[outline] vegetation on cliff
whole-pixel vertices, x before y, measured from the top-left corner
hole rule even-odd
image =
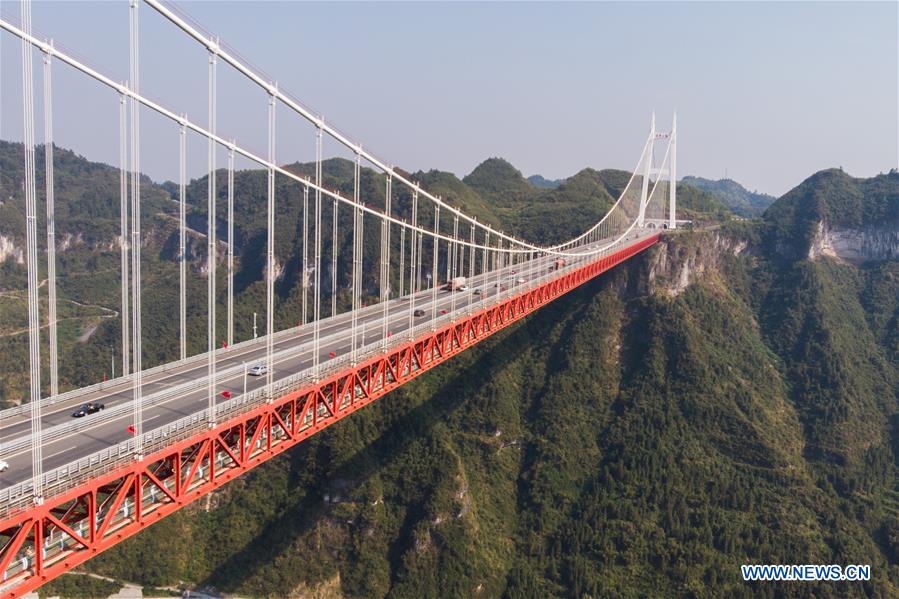
[[[165,587],[183,582],[254,596],[310,595],[318,589],[349,597],[718,597],[889,597],[899,595],[899,431],[899,269],[894,261],[853,266],[828,258],[813,261],[784,256],[774,241],[787,242],[823,217],[849,224],[866,222],[851,206],[883,206],[883,214],[896,214],[899,182],[894,176],[840,182],[844,175],[827,171],[814,176],[769,209],[763,222],[739,222],[704,231],[675,233],[637,259],[584,286],[231,484],[87,563],[89,570],[124,580]],[[536,189],[509,166],[491,161],[487,173],[467,182],[437,171],[415,175],[443,188],[447,197],[520,234],[551,237],[556,232],[543,221],[564,210],[579,210],[580,219],[603,210],[626,182],[621,171],[583,171],[552,189]],[[739,567],[746,563],[871,563],[873,579],[865,583],[743,583]],[[299,276],[295,258],[296,194],[284,187],[285,211],[279,221],[279,257],[286,269],[278,291],[288,319]],[[265,190],[261,173],[243,172],[238,175],[241,262],[258,261],[259,218],[251,198]],[[684,206],[711,221],[727,212],[710,192],[679,188]],[[192,182],[190,193],[196,228],[203,222],[204,181]],[[261,296],[258,273],[248,268],[241,292],[249,305]],[[372,203],[382,201],[383,179],[367,171],[362,182]],[[327,170],[334,186],[347,186],[346,164],[330,160]],[[159,278],[175,272],[159,244],[156,248]],[[100,329],[79,349],[90,360]],[[202,324],[203,289],[191,314]],[[509,195],[487,175],[512,180]],[[399,196],[396,210],[408,210],[407,198]]]
[[[894,171],[866,179],[854,178],[840,169],[827,169],[814,174],[772,204],[766,213],[766,222],[769,235],[767,242],[787,257],[795,259],[806,257],[815,234],[821,224],[858,230],[868,227],[883,227],[895,229],[899,220],[899,172]]]

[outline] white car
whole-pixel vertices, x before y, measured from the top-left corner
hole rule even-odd
[[[459,287],[458,286],[457,291],[462,292],[468,291],[469,287],[470,286],[464,285],[463,285]]]
[[[266,365],[262,364],[256,364],[249,369],[248,372],[251,376],[260,376],[264,375],[268,373],[268,369]]]
[[[9,463],[3,460],[0,460],[0,473],[7,471],[9,467]]]

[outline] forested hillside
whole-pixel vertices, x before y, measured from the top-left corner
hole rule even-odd
[[[131,565],[142,560],[157,565],[144,580],[160,584],[181,579],[252,595],[302,595],[422,597],[735,596],[891,597],[899,591],[899,515],[895,422],[899,381],[899,268],[896,261],[867,263],[860,268],[832,258],[787,260],[764,244],[783,224],[770,221],[761,226],[729,225],[718,231],[676,234],[640,259],[570,294],[532,317],[263,468],[216,498],[208,509],[194,508],[95,560],[90,568],[126,578],[138,575]],[[867,583],[746,584],[738,576],[742,563],[871,563],[873,580]],[[878,183],[896,203],[899,180],[894,176]],[[148,558],[166,548],[166,559]]]
[[[94,383],[121,370],[119,169],[82,158],[71,151],[55,148],[57,269],[61,391]],[[549,243],[572,238],[607,212],[630,175],[620,171],[582,171],[551,190],[538,189],[526,181],[516,169],[501,159],[488,159],[463,180],[450,173],[434,170],[409,174],[419,184],[483,222],[522,237]],[[23,145],[0,140],[0,354],[9,357],[0,364],[0,406],[18,402],[27,397],[27,372],[18,367],[28,356],[27,338]],[[156,184],[142,177],[142,263],[144,322],[143,365],[148,368],[177,357],[178,315],[178,186],[170,182]],[[266,172],[259,169],[235,172],[235,339],[251,338],[254,313],[265,314]],[[296,324],[301,318],[301,296],[313,265],[302,263],[303,186],[279,174],[276,178],[275,282],[275,325],[279,330]],[[207,176],[187,184],[188,354],[206,350]],[[339,312],[349,308],[352,212],[343,206],[338,212],[336,288]],[[220,313],[224,313],[225,289],[227,172],[217,171],[217,288]],[[363,301],[374,301],[378,294],[379,229],[371,219],[367,220],[363,265]],[[680,203],[686,214],[726,219],[726,208],[704,193],[684,187]],[[353,197],[353,164],[337,158],[323,162],[323,184]],[[40,281],[46,277],[43,147],[36,151]],[[322,218],[322,289],[327,298],[331,293],[332,205],[325,200]],[[370,169],[362,169],[361,197],[368,205],[384,209],[386,178]],[[411,221],[411,192],[394,185],[393,214]],[[314,164],[293,164],[286,167],[300,176],[313,176]],[[44,394],[49,391],[49,356],[42,352]],[[421,211],[419,225],[433,227],[433,214]],[[225,319],[219,319],[216,346],[225,338]],[[400,237],[397,231],[392,238],[394,261],[398,260]],[[452,219],[442,219],[441,232],[452,233]],[[46,325],[46,293],[40,311]],[[49,331],[42,329],[46,348]],[[428,240],[423,249],[429,255]]]
[[[149,585],[203,586],[248,596],[361,597],[893,597],[899,595],[899,430],[899,260],[844,260],[839,244],[831,255],[812,252],[823,220],[844,230],[870,225],[862,216],[877,210],[879,229],[899,230],[899,173],[863,180],[824,170],[781,198],[760,222],[728,222],[704,230],[675,232],[638,258],[585,285],[214,494],[88,562],[89,571]],[[463,180],[435,171],[414,175],[450,200],[525,236],[567,235],[542,222],[560,211],[576,211],[580,220],[602,212],[626,180],[626,172],[585,170],[552,189],[535,189],[509,164],[492,159]],[[872,581],[864,583],[743,583],[739,567],[746,563],[871,564]],[[728,210],[712,195],[683,185],[682,205],[705,221],[724,220]],[[253,261],[260,217],[241,203],[241,262]],[[290,271],[295,214],[285,212],[279,257]],[[238,177],[242,188],[264,190],[264,175],[247,171]],[[203,215],[204,181],[190,187],[194,214]],[[327,164],[335,185],[348,185],[342,161]],[[258,293],[258,274],[248,269],[242,294]],[[377,174],[364,175],[373,199],[384,189]],[[279,298],[290,298],[296,287],[282,282]]]
[[[749,191],[732,179],[711,180],[700,177],[687,176],[682,179],[683,183],[710,193],[714,195],[723,203],[735,213],[741,216],[749,218],[761,216],[767,208],[777,199],[767,194]]]

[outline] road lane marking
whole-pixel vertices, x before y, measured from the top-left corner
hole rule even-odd
[[[43,460],[47,460],[61,454],[74,450],[78,448],[78,446],[75,446],[71,447],[47,456],[43,458]]]
[[[99,390],[100,394],[92,399],[93,392],[74,398],[71,404],[67,401],[57,409],[47,413],[46,417],[54,416],[66,411],[79,403],[93,399],[99,400],[103,399],[108,402],[118,394],[130,390],[127,381],[115,387],[110,388],[106,394],[101,392],[105,390]],[[196,364],[187,365],[186,370],[178,370],[177,367],[170,372],[162,372],[155,376],[151,374],[149,380],[145,380],[145,385],[158,384],[169,387],[175,385],[182,384],[187,381],[163,383],[168,379],[178,377],[190,379],[190,374],[195,371],[201,371],[207,367],[199,360]],[[441,293],[439,298],[435,298],[434,289],[428,289],[403,297],[408,299],[398,298],[388,301],[388,314],[390,310],[390,304],[397,304],[408,303],[417,298],[425,301],[419,307],[440,307],[447,304],[454,296],[447,296]],[[228,368],[228,362],[254,352],[264,350],[262,341],[248,347],[242,348],[231,354],[226,354],[217,360],[217,364]],[[301,326],[295,333],[273,342],[275,346],[290,345],[302,345],[309,341],[304,341],[302,337],[313,336],[315,332],[308,330],[303,331]],[[335,321],[327,322],[331,317],[323,321],[320,330],[324,332],[339,327],[346,328],[351,312],[347,312],[334,316]],[[362,319],[367,322],[376,322],[380,320],[383,307],[373,303],[369,314],[362,315]],[[489,284],[490,273],[483,273],[472,278],[472,284],[480,284],[482,279],[484,284]],[[503,274],[513,269],[517,265],[510,265],[495,272],[500,280]],[[9,423],[6,428],[27,423],[27,418],[16,422]],[[404,315],[412,309],[407,310],[400,306],[400,319],[405,320]],[[550,256],[536,259],[540,262],[550,263]],[[0,430],[5,427],[0,423]],[[471,304],[466,304],[460,307],[465,307]],[[302,326],[308,327],[311,323]],[[388,321],[392,320],[388,315]],[[264,341],[264,337],[259,338]],[[52,426],[52,422],[47,424]]]
[[[435,293],[433,289],[429,289],[412,296],[404,296],[404,301],[400,299],[389,300],[387,324],[388,328],[398,322],[401,326],[397,333],[409,332],[409,314],[412,310],[412,305],[407,298],[419,299],[419,303],[415,304],[416,308],[430,308],[432,312],[448,304],[456,303],[458,311],[479,304],[478,309],[491,307],[483,304],[486,295],[499,296],[501,291],[495,291],[491,294],[489,289],[480,297],[469,295],[459,298],[451,294]],[[299,331],[293,335],[275,342],[277,346],[288,345],[284,352],[291,353],[273,362],[277,364],[288,361],[296,361],[298,370],[285,376],[301,373],[311,368],[312,347],[304,348],[309,342],[302,339],[313,336],[311,331]],[[349,333],[352,329],[348,321],[350,313],[344,313],[335,317],[335,321],[321,327],[322,331],[338,328],[338,332],[324,336],[337,344],[325,343],[322,347],[323,353],[333,349],[340,350],[350,346],[351,340],[345,335],[336,339],[341,333]],[[154,404],[151,409],[164,406],[175,401],[186,402],[187,406],[178,406],[187,410],[201,403],[203,397],[201,388],[188,391],[184,394],[167,399]],[[104,425],[110,425],[125,419],[124,415],[112,420],[98,420],[96,424],[58,439],[54,443],[80,435]],[[250,347],[230,356],[222,356],[218,363],[222,365],[239,357],[250,353],[263,351],[263,347]],[[200,364],[194,367],[151,380],[154,385],[160,381],[176,376],[187,377],[192,371],[205,369],[205,365]],[[383,322],[383,307],[376,304],[377,310],[368,315],[362,317],[362,322],[369,323],[373,322],[377,324]],[[244,373],[239,372],[220,380],[219,384],[241,380]],[[489,286],[491,277],[488,273],[477,277],[479,282]],[[104,397],[113,397],[122,391],[111,389]],[[416,327],[433,319],[411,323]],[[162,414],[157,414],[144,419],[144,423],[157,417]],[[79,448],[75,447],[54,454],[50,457]],[[392,303],[398,308],[393,311],[389,309]],[[379,334],[376,341],[383,341],[384,337]],[[383,329],[382,325],[371,331]],[[508,270],[513,267],[507,267],[502,270]],[[509,287],[519,287],[515,284]],[[258,384],[257,388],[265,386]]]

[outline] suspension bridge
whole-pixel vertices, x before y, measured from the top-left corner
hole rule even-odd
[[[656,243],[663,229],[676,228],[676,120],[668,133],[656,130],[655,115],[631,178],[605,216],[573,239],[554,245],[538,245],[505,233],[463,213],[334,128],[171,5],[158,0],[129,1],[129,80],[121,84],[32,32],[30,1],[23,0],[19,18],[3,14],[0,30],[21,41],[28,299],[30,401],[0,412],[0,456],[9,466],[0,476],[0,595],[16,597],[27,593],[359,409],[496,332]],[[60,394],[58,372],[53,153],[53,72],[60,64],[118,97],[118,110],[108,121],[119,130],[120,230],[116,249],[120,259],[122,376]],[[142,301],[153,294],[141,289],[141,114],[154,113],[170,122],[172,145],[164,151],[180,156],[178,257],[179,269],[178,360],[145,369],[142,360]],[[265,331],[258,337],[237,341],[234,334],[234,176],[236,155],[266,171]],[[152,10],[206,53],[208,73],[208,116],[203,124],[153,100],[140,89],[140,11]],[[201,354],[187,355],[186,249],[186,138],[191,133],[207,142],[207,349]],[[296,327],[276,331],[274,282],[276,278],[275,214],[276,176],[301,191],[302,318]],[[221,65],[260,87],[267,111],[267,154],[263,157],[217,131],[218,71]],[[277,163],[275,154],[278,113],[300,118],[311,126],[310,144],[315,148],[315,176],[303,177]],[[322,179],[323,143],[327,138],[354,156],[353,195],[326,188]],[[45,189],[37,189],[33,61],[42,57]],[[40,347],[39,259],[46,259],[49,333],[48,348]],[[360,181],[363,166],[383,175],[385,188],[379,199],[362,197]],[[338,258],[346,267],[352,297],[348,307],[338,303]],[[46,213],[46,249],[39,250],[38,195],[43,194]],[[216,305],[224,291],[226,339],[218,346]],[[104,404],[105,410],[86,418],[71,419],[72,410],[85,403]],[[350,257],[342,259],[337,243],[340,225],[349,226]],[[42,396],[41,351],[49,351],[49,393]],[[216,268],[226,268],[226,290],[217,289]],[[228,158],[222,183],[216,157],[223,151]],[[226,196],[226,215],[216,214],[218,195]],[[217,262],[219,240],[228,245],[222,266]]]

